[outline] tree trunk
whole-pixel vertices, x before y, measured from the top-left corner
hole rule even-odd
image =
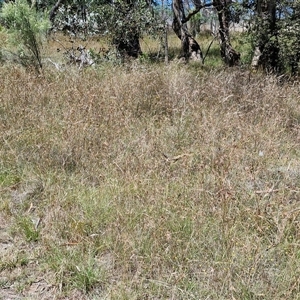
[[[265,70],[270,71],[274,71],[279,72],[281,68],[279,58],[279,47],[277,39],[276,18],[276,0],[266,1],[268,0],[257,0],[256,12],[259,22],[257,31],[258,41],[254,53],[252,60],[251,66],[255,68],[261,67]]]
[[[140,40],[140,32],[138,27],[133,20],[133,22],[128,22],[121,31],[119,30],[113,40],[113,44],[115,45],[116,49],[120,55],[124,58],[129,57],[133,58],[137,58],[142,53],[139,38]],[[135,6],[135,0],[126,0],[119,3],[117,1],[112,4],[116,10],[120,11],[124,20],[128,19],[130,20],[134,18]],[[148,5],[148,0],[146,0],[144,4]]]
[[[172,26],[175,33],[181,41],[182,55],[185,59],[187,61],[191,59],[197,61],[202,61],[203,57],[201,49],[198,43],[188,31],[187,23],[187,19],[185,15],[183,4],[183,0],[173,0],[172,8],[173,10],[173,22]]]
[[[52,25],[53,25],[56,15],[57,12],[61,4],[62,4],[63,0],[57,0],[57,1],[53,7],[52,8],[49,14],[49,20],[51,21]]]
[[[117,37],[114,39],[114,43],[118,52],[120,53],[122,57],[129,57],[136,58],[142,53],[139,38],[139,34],[137,33],[133,33],[131,34],[127,34],[125,39],[122,37]]]
[[[166,10],[164,0],[162,0],[161,3],[162,9],[161,13],[161,17],[163,21],[163,34],[161,38],[161,42],[162,48],[164,51],[165,63],[168,64],[169,60],[168,42],[168,28],[167,21]]]
[[[230,0],[214,0],[213,3],[218,15],[219,25],[220,47],[221,56],[226,65],[231,66],[238,65],[240,60],[240,53],[237,52],[232,46],[230,40],[229,30],[230,18],[230,12],[229,7],[232,1]]]

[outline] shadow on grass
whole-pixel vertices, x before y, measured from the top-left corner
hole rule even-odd
[[[196,39],[200,46],[202,51],[205,58],[204,64],[208,66],[214,67],[218,67],[223,65],[222,58],[221,60],[219,45],[217,40],[213,40],[214,37],[203,34],[204,35],[199,35]],[[139,59],[143,62],[156,63],[160,63],[165,61],[164,51],[161,48],[160,51],[145,51]],[[182,57],[182,53],[181,49],[180,44],[176,43],[176,39],[174,42],[174,37],[169,39],[168,58],[169,61]]]

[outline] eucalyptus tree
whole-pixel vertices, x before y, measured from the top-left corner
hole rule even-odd
[[[256,0],[254,1],[243,1],[243,6],[250,10],[252,17],[252,23],[250,27],[250,32],[253,42],[253,52],[252,67],[257,68],[261,68],[267,72],[280,73],[278,74],[289,72],[295,75],[298,71],[298,67],[300,59],[300,0]]]
[[[277,23],[276,10],[276,5],[278,1],[274,0],[258,0],[252,3],[253,10],[255,17],[255,22],[253,28],[253,33],[255,44],[254,53],[252,61],[252,67],[262,67],[267,70],[279,70],[280,66],[279,59],[278,29]]]
[[[206,3],[205,1],[197,0],[192,0],[193,10],[187,12],[187,8],[183,0],[173,0],[172,4],[173,16],[173,20],[172,27],[175,33],[181,41],[181,45],[182,55],[186,60],[192,59],[193,60],[199,60],[197,61],[203,60],[203,55],[200,46],[196,40],[188,30],[187,22],[203,8],[207,6],[211,6],[211,3]]]
[[[121,56],[138,57],[141,53],[140,39],[145,32],[150,33],[154,31],[157,25],[157,21],[153,12],[152,3],[147,0],[61,0],[57,0],[52,6],[49,16],[54,28],[64,29],[74,34],[80,33],[89,34],[99,34],[107,38]]]
[[[187,2],[183,0],[173,0],[173,28],[176,34],[181,39],[182,54],[186,59],[203,60],[203,55],[200,46],[196,40],[188,30],[187,22],[194,16],[200,12],[200,10],[206,7],[210,7],[214,9],[218,15],[219,27],[218,31],[220,42],[220,48],[221,56],[226,65],[233,66],[239,63],[240,55],[231,45],[230,38],[229,25],[232,20],[231,7],[234,1],[230,0],[212,0],[214,1],[191,0],[191,5],[186,5]],[[193,9],[187,9],[191,7]]]
[[[280,52],[285,64],[289,69],[292,75],[296,75],[299,71],[300,53],[300,1],[298,0],[293,1],[287,0],[283,1],[280,12],[281,16],[281,20],[279,22],[279,42]]]
[[[238,64],[240,60],[240,54],[233,47],[230,40],[230,36],[229,27],[232,20],[232,8],[233,0],[214,0],[213,5],[217,12],[219,23],[219,28],[220,48],[221,56],[224,62],[229,66],[233,66]]]
[[[142,53],[140,43],[140,39],[144,33],[152,34],[157,24],[152,8],[151,3],[146,0],[117,0],[100,6],[97,8],[98,23],[101,31],[108,36],[118,52],[122,57],[127,56],[135,58],[139,56]]]
[[[56,1],[50,0],[46,3],[40,2],[40,5],[44,5],[44,9],[45,7],[49,12],[49,18],[52,24],[52,31],[60,30],[76,36],[76,35],[80,35],[85,37],[88,35],[97,33],[96,22],[96,18],[95,9],[100,4],[92,0],[54,0]]]

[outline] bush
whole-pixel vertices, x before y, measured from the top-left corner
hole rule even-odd
[[[38,72],[42,67],[41,51],[42,45],[42,38],[50,27],[50,23],[45,16],[39,14],[29,6],[26,0],[17,0],[14,2],[4,3],[2,9],[0,16],[1,21],[9,34],[11,44],[17,47],[17,55],[21,63],[27,67],[32,65]]]

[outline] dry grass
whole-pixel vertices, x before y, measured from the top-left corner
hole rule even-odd
[[[300,299],[300,225],[299,195],[300,165],[299,161],[300,125],[299,87],[297,83],[279,83],[276,78],[231,69],[206,72],[198,68],[173,63],[167,66],[148,66],[136,64],[120,67],[105,66],[79,71],[71,68],[66,72],[57,72],[47,68],[41,77],[34,76],[17,67],[1,66],[0,99],[1,140],[0,147],[0,187],[1,191],[0,216],[0,288],[7,299],[12,295],[32,299],[281,299]]]

